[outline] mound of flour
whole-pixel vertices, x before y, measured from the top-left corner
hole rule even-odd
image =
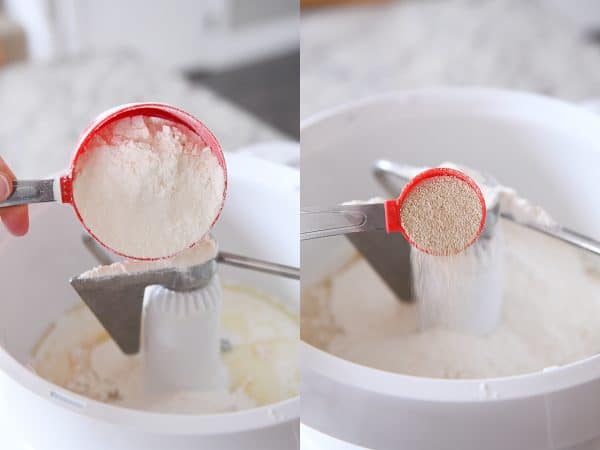
[[[490,334],[482,336],[464,334],[440,328],[432,328],[421,331],[416,306],[399,301],[364,260],[357,255],[335,275],[312,287],[304,290],[302,300],[302,339],[313,345],[350,361],[383,370],[412,375],[441,378],[483,378],[514,375],[543,370],[548,367],[562,365],[597,354],[600,350],[600,259],[565,244],[517,225],[501,221],[505,237],[505,285],[500,325]]]
[[[230,342],[231,348],[221,355],[229,376],[229,386],[223,389],[199,392],[190,390],[160,393],[148,392],[144,387],[144,374],[143,353],[125,356],[110,338],[90,310],[81,305],[61,316],[42,336],[32,353],[31,365],[38,375],[68,390],[95,400],[130,408],[167,413],[192,414],[209,414],[238,411],[279,402],[298,395],[299,376],[297,360],[298,341],[298,317],[278,300],[257,292],[250,288],[236,285],[224,285],[220,323],[223,337]]]
[[[159,258],[175,254],[200,240],[209,230],[221,208],[225,186],[225,174],[217,158],[200,138],[185,127],[164,119],[135,115],[110,124],[91,140],[75,168],[76,175],[73,185],[74,200],[86,226],[103,243],[120,254],[139,259],[148,258]]]
[[[125,274],[131,274],[162,269],[177,268],[184,268],[201,264],[217,257],[218,251],[218,247],[216,241],[209,235],[208,235],[192,247],[185,250],[173,257],[156,260],[137,260],[127,259],[115,262],[109,265],[101,265],[88,270],[80,275],[81,278],[95,278]]]

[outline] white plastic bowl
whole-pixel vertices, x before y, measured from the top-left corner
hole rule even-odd
[[[432,165],[447,161],[456,161],[493,174],[504,184],[516,187],[523,195],[546,207],[553,216],[565,225],[600,239],[600,208],[596,207],[600,194],[600,117],[579,107],[540,96],[490,89],[429,89],[383,96],[340,107],[307,120],[301,130],[302,154],[302,206],[326,206],[353,199],[364,199],[385,194],[370,175],[371,162],[380,157],[416,165]],[[520,376],[481,380],[445,380],[415,377],[380,371],[344,360],[302,342],[300,358],[302,373],[302,422],[309,427],[352,444],[380,450],[395,449],[527,450],[576,448],[580,450],[600,448],[600,355],[552,370]],[[352,250],[343,237],[302,243],[302,283],[310,283],[333,271]],[[498,399],[485,394],[494,392]]]
[[[220,450],[260,449],[271,450],[298,448],[299,398],[294,398],[272,405],[234,413],[210,415],[181,415],[150,413],[108,405],[76,395],[42,379],[25,366],[32,348],[47,327],[66,310],[81,302],[68,283],[69,278],[97,264],[83,247],[80,240],[82,228],[69,207],[58,205],[37,205],[32,208],[31,231],[26,238],[15,239],[0,231],[0,400],[1,448],[36,450],[106,450],[165,450],[203,449]],[[214,232],[223,249],[292,265],[298,265],[297,220],[299,178],[296,170],[250,157],[232,154],[227,156],[229,175],[229,196],[221,219]],[[231,270],[225,274],[228,279],[245,282],[285,299],[298,309],[298,282],[237,270]]]

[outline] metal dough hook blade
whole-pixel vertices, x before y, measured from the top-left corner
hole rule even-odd
[[[69,280],[72,286],[97,318],[114,341],[125,354],[134,354],[139,352],[140,346],[142,315],[144,300],[144,293],[147,286],[159,285],[176,292],[192,291],[207,286],[217,271],[217,263],[221,263],[252,270],[298,280],[301,274],[298,268],[219,251],[215,258],[198,265],[183,267],[171,267],[135,272],[92,277],[79,275]],[[84,234],[81,241],[102,265],[108,265],[116,262],[109,253],[88,235]],[[230,343],[221,340],[221,350],[226,351],[230,347]]]
[[[208,284],[216,272],[216,263],[214,259],[202,264],[184,268],[168,268],[137,273],[126,273],[97,277],[76,276],[69,281],[81,298],[98,319],[114,341],[125,354],[136,354],[140,348],[141,324],[145,290],[148,285],[160,285],[177,292],[188,291],[201,288]]]

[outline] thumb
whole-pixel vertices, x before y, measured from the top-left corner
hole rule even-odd
[[[8,177],[4,173],[0,172],[0,201],[3,201],[7,199],[12,192],[12,187]]]

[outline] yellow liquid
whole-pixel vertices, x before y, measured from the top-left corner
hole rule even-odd
[[[122,353],[90,311],[83,304],[67,312],[46,331],[32,352],[32,366],[39,375],[64,388],[96,400],[132,408],[149,409],[162,412],[201,413],[214,413],[240,410],[275,403],[298,395],[299,376],[298,365],[299,324],[297,315],[272,298],[246,287],[225,285],[223,289],[221,320],[222,336],[232,344],[231,350],[222,353],[223,361],[228,370],[230,381],[229,392],[209,393],[178,393],[177,400],[155,401],[149,403],[143,393],[141,355],[128,356]]]

